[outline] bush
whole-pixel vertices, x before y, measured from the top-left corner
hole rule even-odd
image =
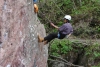
[[[67,54],[68,52],[72,50],[72,46],[71,45],[72,43],[68,40],[64,39],[60,41],[61,40],[55,39],[57,40],[54,40],[50,47],[50,54],[52,55],[59,56],[63,54]]]

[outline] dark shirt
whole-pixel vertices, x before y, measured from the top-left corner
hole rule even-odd
[[[67,35],[71,33],[73,33],[73,28],[71,24],[70,23],[66,23],[64,24],[59,28],[59,32],[60,32],[65,35]]]

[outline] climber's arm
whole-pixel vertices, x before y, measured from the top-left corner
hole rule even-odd
[[[50,23],[51,25],[52,26],[57,29],[58,29],[60,28],[52,23]]]

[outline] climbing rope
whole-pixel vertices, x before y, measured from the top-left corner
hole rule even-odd
[[[52,22],[49,18],[49,17],[45,15],[44,11],[40,11],[39,9],[40,17],[42,14],[42,17],[45,18],[44,20],[49,22],[44,23],[46,24],[44,25],[49,24]],[[62,14],[62,15],[66,15],[64,13],[60,8],[55,1],[51,1],[53,4],[54,2],[54,4]],[[40,9],[45,10],[43,8]],[[48,25],[47,28],[49,29]],[[50,32],[52,32],[51,30]],[[52,7],[51,6],[51,8],[52,8]]]
[[[64,13],[54,1],[54,0],[53,1],[53,2],[56,6],[61,12],[64,16],[65,14]]]
[[[40,15],[42,15],[42,17],[46,18],[44,20],[49,22],[44,23],[46,24],[44,25],[50,24],[52,21],[48,18],[50,17],[46,17],[45,15],[46,14],[41,11],[39,11]],[[60,10],[63,15],[65,14]],[[49,33],[52,32],[51,30]],[[50,28],[48,27],[47,27],[48,29]],[[42,9],[43,9],[43,8],[42,7]],[[60,9],[60,8],[59,7],[59,9]]]
[[[41,11],[39,11],[43,16],[43,17],[47,19],[44,19],[46,21],[47,20],[48,22],[44,24],[46,25],[51,23],[53,21],[49,20],[49,18],[43,15],[45,14]],[[47,28],[48,29],[49,29],[48,25]],[[48,32],[51,33],[53,31]]]
[[[65,14],[64,13],[54,1],[52,1],[55,5],[60,11],[64,16]],[[51,23],[51,21],[48,17],[44,17],[50,22],[45,23],[48,24],[46,23]],[[44,13],[40,11],[41,15],[42,14]]]

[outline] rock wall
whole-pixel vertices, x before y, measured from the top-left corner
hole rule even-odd
[[[47,66],[48,52],[48,46],[44,45],[41,42],[39,45],[37,37],[37,33],[39,33],[43,36],[47,35],[45,33],[44,25],[43,27],[42,23],[41,25],[37,17],[37,14],[34,13],[33,3],[32,1],[34,0],[0,0],[0,67],[45,67]]]

